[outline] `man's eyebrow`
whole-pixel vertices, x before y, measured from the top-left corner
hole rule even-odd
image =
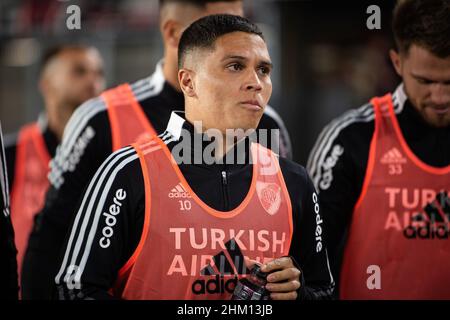
[[[263,66],[271,68],[273,68],[273,63],[270,61],[264,60],[260,62],[260,65]]]
[[[427,77],[416,74],[412,72],[411,71],[411,76],[418,79],[424,79],[422,80],[432,81],[432,80],[427,78]]]
[[[229,60],[233,59],[238,60],[243,60],[245,61],[249,59],[243,56],[235,55],[226,55],[221,61]],[[271,68],[273,67],[273,63],[271,61],[267,60],[263,60],[258,64],[262,65],[267,66]]]
[[[229,55],[225,56],[222,60],[223,61],[231,59],[244,60],[249,60],[246,57],[237,55]]]
[[[441,81],[431,79],[425,76],[419,75],[414,73],[414,72],[410,72],[411,76],[417,79],[425,81],[432,83],[441,83],[448,84],[450,83],[450,79]]]

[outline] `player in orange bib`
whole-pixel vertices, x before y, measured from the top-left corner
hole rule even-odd
[[[259,28],[245,18],[232,15],[213,15],[197,20],[185,30],[179,44],[179,82],[185,98],[185,113],[173,112],[165,132],[157,137],[142,140],[111,155],[96,173],[85,194],[69,234],[56,280],[60,298],[91,299],[121,298],[130,299],[230,299],[238,280],[247,274],[251,263],[260,263],[264,272],[269,272],[267,288],[272,299],[283,300],[327,299],[331,296],[333,285],[323,235],[323,224],[317,196],[304,168],[275,154],[251,139],[271,95],[272,90],[271,75],[272,65],[265,41]]]
[[[320,192],[324,214],[326,218],[330,256],[336,279],[339,275],[339,296],[343,299],[450,299],[450,201],[449,197],[450,185],[450,2],[446,0],[407,0],[399,2],[394,12],[393,29],[399,51],[391,50],[391,58],[396,71],[404,80],[394,93],[372,99],[369,104],[357,110],[353,110],[334,121],[323,131],[309,160],[308,169]]]
[[[85,188],[94,175],[97,169],[111,153],[134,142],[142,135],[153,135],[163,133],[173,110],[184,110],[184,97],[178,82],[178,44],[182,33],[192,22],[206,15],[224,13],[238,15],[244,15],[244,2],[240,0],[159,0],[159,27],[164,48],[163,58],[157,64],[154,72],[148,77],[113,88],[90,100],[78,108],[69,121],[59,148],[51,162],[51,170],[49,176],[50,187],[47,193],[45,206],[39,213],[36,223],[40,228],[34,228],[31,234],[27,251],[24,258],[25,264],[23,271],[23,291],[27,299],[49,299],[53,293],[51,289],[58,266],[58,261],[65,235],[68,231],[80,198]],[[292,156],[289,135],[279,115],[268,104],[258,125],[262,129],[279,129],[279,139],[269,140],[266,146],[272,149],[281,156],[290,158]]]
[[[15,232],[15,241],[18,252],[17,257],[19,273],[19,280],[29,235],[32,229],[35,215],[44,206],[45,194],[49,186],[48,177],[50,160],[55,154],[57,145],[61,139],[66,124],[75,109],[82,103],[98,94],[104,89],[103,64],[102,58],[96,48],[78,44],[54,46],[47,51],[42,58],[39,86],[44,99],[45,111],[37,122],[29,124],[21,128],[16,139],[9,137],[5,150],[8,167],[9,186],[11,187],[11,218]]]

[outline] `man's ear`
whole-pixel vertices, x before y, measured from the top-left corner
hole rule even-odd
[[[161,27],[161,32],[165,43],[170,46],[176,48],[178,48],[178,44],[182,33],[182,27],[180,23],[174,20],[170,19],[169,19],[165,21]]]
[[[195,97],[196,95],[195,86],[194,75],[195,75],[194,71],[188,69],[182,68],[178,71],[178,78],[181,89],[186,96],[191,97]]]
[[[402,75],[402,59],[400,53],[392,49],[389,52],[392,63],[397,73],[401,78]]]

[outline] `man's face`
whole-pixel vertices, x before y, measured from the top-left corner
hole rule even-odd
[[[224,133],[226,129],[242,129],[247,130],[256,128],[272,93],[272,85],[270,75],[272,67],[270,57],[265,43],[262,38],[256,35],[242,32],[232,32],[217,39],[213,50],[200,49],[192,54],[191,61],[193,76],[193,85],[195,93],[193,97],[195,105],[192,109],[198,119],[202,120],[204,129],[217,128]]]
[[[93,49],[69,49],[61,52],[50,64],[45,72],[44,79],[47,85],[44,94],[49,95],[60,104],[75,108],[87,100],[100,94],[105,86],[105,80],[103,74],[103,65],[102,60],[97,50]]]
[[[391,52],[393,62],[397,72],[403,79],[406,93],[413,106],[421,115],[426,122],[435,127],[446,127],[450,125],[450,57],[444,58],[439,58],[427,50],[417,45],[412,45],[407,53],[396,54]]]

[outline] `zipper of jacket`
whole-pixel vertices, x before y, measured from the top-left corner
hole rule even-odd
[[[224,169],[221,173],[222,179],[222,185],[223,197],[224,201],[225,211],[228,211],[229,209],[228,189],[228,180],[227,173]]]

